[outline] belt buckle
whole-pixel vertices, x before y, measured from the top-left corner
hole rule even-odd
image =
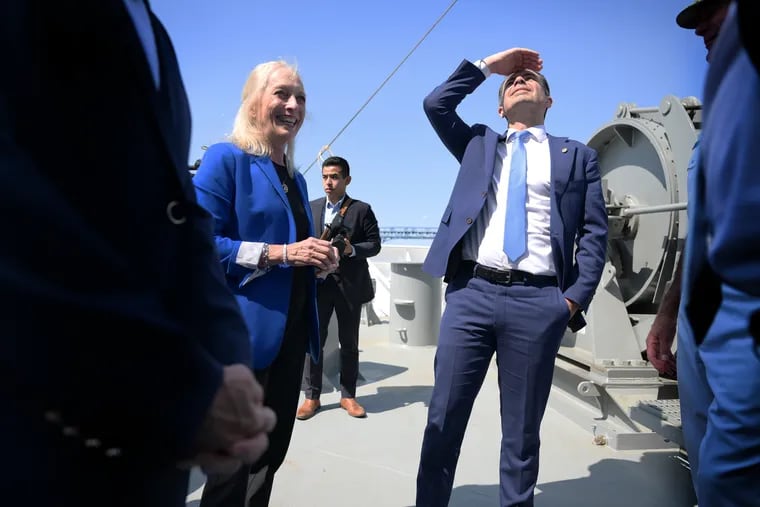
[[[512,282],[512,271],[508,270],[505,270],[504,275],[505,277],[503,283],[506,285],[510,285]]]

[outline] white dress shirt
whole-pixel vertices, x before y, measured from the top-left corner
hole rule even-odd
[[[330,203],[329,199],[325,198],[326,200],[325,212],[322,218],[323,220],[324,228],[331,224],[335,217],[339,212],[342,205],[345,199],[345,193],[344,196],[335,203],[334,205]]]
[[[526,202],[527,222],[527,252],[515,262],[510,262],[503,250],[504,233],[507,205],[509,174],[516,130],[510,128],[507,133],[507,139],[498,143],[492,179],[483,209],[465,236],[463,244],[463,259],[475,261],[483,265],[499,269],[517,269],[538,275],[555,275],[555,269],[552,254],[550,234],[551,188],[551,163],[548,139],[544,125],[527,128],[530,133],[525,142],[527,162],[527,198]]]

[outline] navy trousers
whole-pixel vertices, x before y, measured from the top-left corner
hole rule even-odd
[[[500,506],[532,506],[539,465],[539,429],[550,391],[555,357],[570,316],[569,310],[559,288],[555,286],[497,285],[462,272],[448,285],[434,367],[435,379],[423,441],[417,480],[416,507],[442,507],[448,505],[461,445],[474,402],[495,351],[500,393],[500,413],[502,430],[500,468]]]

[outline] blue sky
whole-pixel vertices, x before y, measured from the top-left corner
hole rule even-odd
[[[438,226],[459,166],[433,133],[422,110],[422,99],[466,58],[472,61],[513,46],[528,47],[541,52],[554,103],[545,120],[548,132],[586,142],[612,119],[620,102],[656,107],[666,95],[701,97],[706,66],[704,45],[692,32],[677,27],[674,16],[691,0],[545,0],[541,2],[507,2],[503,0],[460,0],[331,147],[332,153],[350,160],[353,180],[348,189],[351,195],[372,204],[381,226]],[[334,137],[445,10],[453,0],[282,0],[152,0],[151,6],[168,29],[176,49],[193,113],[193,132],[190,162],[202,156],[201,146],[225,140],[238,107],[242,86],[250,70],[258,63],[281,58],[298,65],[307,92],[307,118],[296,140],[296,162],[303,173],[316,157],[319,150]],[[460,105],[459,114],[470,123],[484,123],[502,132],[507,125],[496,113],[499,77],[494,75]],[[305,173],[311,199],[322,195],[319,163]]]

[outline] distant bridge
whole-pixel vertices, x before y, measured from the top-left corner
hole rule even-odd
[[[394,239],[433,239],[437,230],[435,227],[380,227],[381,242],[385,242]]]

